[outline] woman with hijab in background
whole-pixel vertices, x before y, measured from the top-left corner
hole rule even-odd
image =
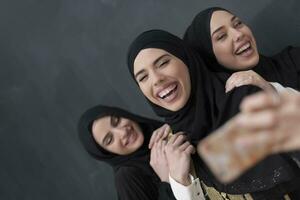
[[[242,85],[253,84],[265,90],[272,90],[272,85],[279,91],[284,90],[284,87],[292,87],[287,89],[294,91],[292,88],[300,90],[300,49],[290,46],[274,56],[268,57],[261,55],[258,52],[256,41],[249,27],[245,24],[236,16],[226,9],[217,7],[213,7],[204,10],[197,14],[190,25],[187,29],[184,35],[184,40],[192,47],[202,55],[210,70],[216,73],[227,73],[226,93],[235,87],[238,87]]]
[[[210,72],[199,54],[190,49],[181,39],[167,32],[160,30],[151,30],[140,34],[132,43],[129,49],[127,59],[129,71],[142,92],[157,115],[164,118],[166,123],[170,124],[172,128],[175,132],[180,131],[186,132],[191,142],[195,144],[225,123],[229,119],[239,112],[239,107],[240,103],[245,96],[259,91],[259,88],[252,86],[241,86],[227,93],[224,92],[225,84],[223,75]],[[248,171],[232,183],[224,184],[215,179],[207,167],[198,156],[193,157],[196,172],[199,177],[204,183],[205,191],[211,199],[219,198],[242,199],[249,199],[249,192],[254,199],[277,199],[282,198],[288,192],[293,191],[295,184],[294,177],[298,177],[290,163],[280,156],[276,155],[266,159]],[[227,193],[218,195],[216,191],[206,186],[211,186],[222,192]],[[274,177],[274,172],[278,173]]]
[[[169,183],[169,170],[167,161],[165,157],[164,149],[166,145],[180,149],[181,159],[177,159],[178,166],[189,165],[190,155],[195,149],[190,145],[180,133],[173,135],[167,145],[165,139],[170,131],[169,126],[165,125],[158,121],[145,118],[128,112],[120,108],[98,105],[87,110],[81,117],[78,124],[78,131],[80,140],[88,153],[96,159],[107,163],[113,168],[115,177],[115,184],[119,200],[144,200],[171,199],[175,200]],[[151,152],[148,146],[150,139],[152,147]],[[200,200],[204,198],[203,195],[198,198]],[[152,137],[152,132],[155,137]]]
[[[216,73],[223,74],[228,74],[228,78],[226,82],[226,92],[242,85],[252,84],[270,92],[272,86],[279,92],[287,91],[288,92],[298,93],[295,89],[300,90],[300,48],[291,46],[287,47],[276,55],[269,57],[264,56],[258,53],[256,41],[249,27],[245,24],[236,16],[226,9],[217,7],[213,7],[204,10],[197,14],[190,25],[187,29],[184,36],[184,40],[201,54],[208,65],[210,70]],[[293,159],[299,160],[300,156],[299,151],[287,154]]]

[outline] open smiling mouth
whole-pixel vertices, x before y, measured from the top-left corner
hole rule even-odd
[[[247,42],[247,43],[240,47],[235,53],[236,55],[249,56],[253,51],[252,47],[250,43],[251,42]]]
[[[135,142],[137,136],[135,132],[133,130],[129,133],[128,134],[128,135],[125,145],[131,144]]]
[[[173,100],[177,97],[177,93],[178,85],[177,83],[174,83],[170,85],[169,86],[158,93],[157,96],[161,99],[165,101],[169,102]]]

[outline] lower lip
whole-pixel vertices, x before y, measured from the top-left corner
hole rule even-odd
[[[165,98],[163,99],[160,98],[160,100],[166,103],[174,103],[172,102],[176,101],[176,100],[179,95],[178,94],[179,89],[179,85],[177,84],[175,89],[176,90],[171,93],[173,94],[171,94]]]

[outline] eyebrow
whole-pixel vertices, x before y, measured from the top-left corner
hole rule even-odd
[[[221,30],[223,27],[224,26],[222,26],[218,28],[211,34],[213,35],[217,32]],[[233,15],[230,21],[232,21],[230,22],[234,21],[237,17]]]
[[[233,15],[232,19],[231,17],[231,22],[235,20],[237,17]]]
[[[153,61],[152,65],[156,65],[163,57],[168,56],[170,55],[166,53],[167,54],[164,54],[160,56]],[[139,71],[135,74],[135,78],[139,77],[137,76],[145,72],[145,69],[143,69]]]

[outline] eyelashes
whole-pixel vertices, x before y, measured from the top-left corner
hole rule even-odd
[[[222,41],[222,40],[226,39],[226,38],[228,35],[226,31],[225,29],[224,32],[219,31],[221,32],[216,36],[216,40],[218,41]],[[243,23],[241,20],[238,19],[236,20],[232,23],[232,27],[235,29],[241,28],[244,24]]]
[[[243,25],[243,22],[240,20],[236,20],[238,21],[234,22],[233,26],[236,28],[241,27],[239,26]]]
[[[218,41],[223,39],[228,35],[224,33],[225,34],[221,34],[217,36],[217,39]]]
[[[148,76],[149,75],[144,75],[137,81],[141,82],[145,80]]]
[[[119,125],[121,118],[117,116],[111,116],[110,119],[110,123],[112,127],[117,127]],[[110,132],[108,132],[107,136],[105,136],[104,144],[106,145],[106,146],[111,144],[112,143],[114,138],[113,139],[113,134]]]
[[[109,134],[106,140],[105,139],[105,144],[106,146],[111,144],[113,140],[113,136],[110,132]]]
[[[161,60],[163,61],[159,62],[159,64],[154,67],[158,69],[164,67],[170,63],[170,59],[164,59],[166,60]],[[138,78],[137,79],[138,82],[143,82],[143,81],[147,80],[147,79],[149,75],[146,73],[143,75],[142,75]]]

